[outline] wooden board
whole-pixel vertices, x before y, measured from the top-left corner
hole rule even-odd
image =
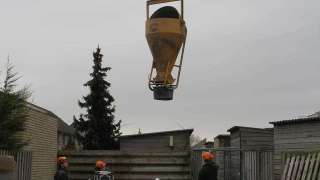
[[[314,172],[311,180],[317,180],[317,177],[319,173],[320,158],[320,153],[317,153],[317,157],[314,169]]]
[[[317,156],[317,155],[318,154],[314,153],[311,158],[310,163],[309,170],[308,168],[307,178],[305,179],[310,180],[311,180],[314,168],[315,163]]]
[[[304,168],[306,156],[304,155],[302,155],[301,158],[299,165],[299,166],[296,178],[294,179],[296,180],[300,180],[302,176],[302,173]]]
[[[292,176],[291,176],[290,180],[296,180],[296,178],[299,166],[301,157],[302,156],[298,155],[296,157],[295,165],[294,163],[294,168],[292,172]]]
[[[286,180],[286,178],[289,166],[290,160],[290,154],[287,158],[286,156],[286,160],[284,169],[281,180]]]
[[[155,153],[142,153],[132,152],[130,155],[130,152],[110,152],[106,151],[105,153],[92,151],[92,153],[88,153],[91,151],[85,152],[70,152],[67,156],[69,160],[69,173],[72,180],[87,180],[92,174],[93,168],[96,160],[101,159],[106,161],[108,166],[115,175],[115,179],[120,180],[148,180],[154,179],[158,176],[161,180],[170,179],[178,179],[191,180],[191,159],[190,152],[186,151],[182,151],[182,154],[170,153]],[[201,159],[201,150],[197,154]],[[196,156],[191,156],[194,158]]]
[[[307,159],[306,158],[304,169],[302,175],[301,180],[306,180],[307,175],[309,167],[311,156],[311,154],[308,154]]]
[[[297,156],[293,155],[290,160],[289,167],[288,168],[288,172],[286,178],[286,180],[290,180],[292,175],[293,170],[296,158],[296,157]]]

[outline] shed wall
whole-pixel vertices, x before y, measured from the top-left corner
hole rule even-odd
[[[29,112],[29,116],[25,124],[25,130],[23,134],[24,139],[29,143],[24,149],[28,151],[32,151],[32,180],[51,180],[54,175],[56,168],[57,146],[57,122],[55,118],[44,111],[38,110],[31,108]]]
[[[273,130],[269,130],[263,129],[259,130],[255,129],[243,129],[245,130],[241,130],[241,149],[246,150],[263,150],[267,149],[269,150],[273,149]]]
[[[169,134],[162,134],[144,135],[130,136],[126,137],[126,136],[120,138],[120,149],[124,151],[143,152],[150,152],[148,151],[157,152],[162,152],[181,151],[190,150],[190,133],[188,132],[173,132]],[[173,136],[173,147],[169,147],[170,141],[170,136]]]
[[[272,150],[273,148],[273,129],[261,129],[255,128],[239,127],[238,129],[234,130],[232,130],[230,135],[231,139],[230,141],[231,147],[237,148],[241,149],[245,151],[256,150]],[[239,150],[238,152],[231,152],[231,176],[232,180],[239,180],[241,179],[240,175],[241,169],[242,167],[242,171],[245,172],[244,165],[244,161],[243,154],[241,154]]]
[[[320,150],[320,122],[307,122],[305,123],[292,124],[280,125],[275,125],[274,132],[274,154],[273,158],[274,168],[273,173],[274,171],[274,180],[280,180],[281,176],[283,162],[282,164],[282,153],[287,152],[299,152],[303,151],[307,152],[318,151]]]

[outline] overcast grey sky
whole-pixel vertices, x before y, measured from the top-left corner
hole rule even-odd
[[[211,138],[235,125],[259,127],[269,127],[268,122],[291,118],[312,113],[320,109],[320,0],[314,0],[240,0],[185,0],[185,13],[188,30],[188,39],[180,87],[175,93],[174,101],[168,102],[154,101],[146,83],[152,58],[144,36],[145,10],[145,0],[19,0],[0,0],[0,64],[5,64],[8,53],[16,69],[23,77],[21,84],[27,83],[32,85],[34,103],[50,110],[71,124],[73,115],[78,115],[80,111],[76,101],[88,92],[82,85],[89,79],[92,63],[92,51],[100,44],[104,57],[104,64],[112,67],[109,79],[112,83],[111,92],[116,100],[117,118],[123,120],[125,134],[137,133],[139,128],[144,132],[191,128],[195,128],[195,133],[203,137]]]

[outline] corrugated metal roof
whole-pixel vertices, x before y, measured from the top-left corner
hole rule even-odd
[[[220,134],[215,137],[215,138],[219,138],[230,137],[230,134]]]
[[[312,117],[312,118],[316,117],[320,117],[320,111],[316,112],[315,113],[308,116],[308,117]]]
[[[238,126],[234,126],[228,130],[227,131],[231,133],[235,131],[237,131],[241,129],[245,130],[246,129],[257,130],[261,130],[270,131],[273,129],[271,128],[258,128],[252,127]]]
[[[311,122],[315,122],[319,121],[320,123],[320,117],[307,117],[303,118],[300,118],[288,120],[284,120],[278,121],[270,122],[270,124],[277,125],[282,125],[293,124],[302,123]]]

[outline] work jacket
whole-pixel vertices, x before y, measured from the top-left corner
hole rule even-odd
[[[206,162],[201,169],[199,173],[198,180],[217,180],[218,170],[219,169],[218,165],[214,162],[210,161],[212,162]]]
[[[54,177],[54,180],[69,180],[67,172],[64,168],[59,168],[56,173]]]
[[[96,171],[94,176],[93,177],[93,178],[88,179],[90,180],[112,180],[114,179],[112,173],[110,171],[106,171],[107,170],[103,171]]]

